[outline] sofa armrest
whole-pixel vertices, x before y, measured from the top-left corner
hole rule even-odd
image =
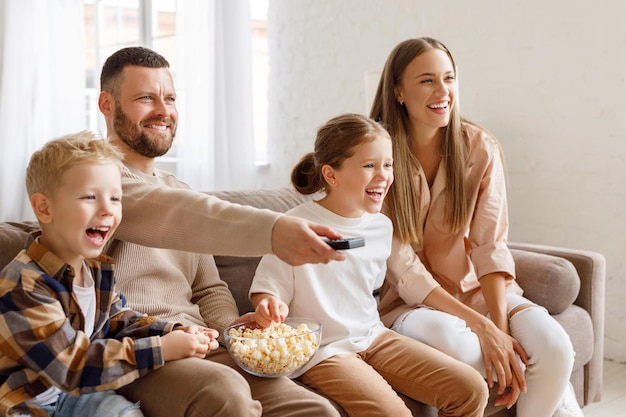
[[[606,261],[604,256],[597,252],[559,247],[517,242],[509,242],[508,246],[512,249],[522,250],[551,255],[566,259],[573,264],[580,278],[580,291],[574,303],[588,312],[591,318],[594,337],[592,358],[585,366],[585,376],[586,381],[585,393],[589,389],[585,404],[598,401],[601,396],[603,358],[604,350],[605,293],[606,275]]]

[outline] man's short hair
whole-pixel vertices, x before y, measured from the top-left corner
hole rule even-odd
[[[49,195],[55,192],[60,185],[62,176],[67,170],[76,165],[86,163],[96,164],[113,163],[122,169],[123,155],[120,150],[93,132],[86,131],[66,135],[49,141],[39,150],[32,154],[26,173],[26,186],[29,197],[38,192]]]
[[[124,48],[117,51],[107,58],[103,66],[100,77],[100,85],[101,91],[107,91],[115,95],[117,95],[123,71],[126,66],[137,66],[153,68],[169,68],[169,63],[163,56],[148,48],[138,46]]]

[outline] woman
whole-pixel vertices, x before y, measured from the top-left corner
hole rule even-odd
[[[460,117],[457,105],[456,65],[448,49],[439,41],[427,37],[403,41],[392,51],[384,67],[370,116],[386,125],[393,141],[395,182],[389,191],[384,210],[394,224],[394,240],[379,309],[384,323],[393,329],[437,348],[470,365],[483,374],[491,387],[497,379],[499,396],[495,404],[510,407],[517,402],[517,417],[583,417],[568,381],[572,370],[574,354],[568,335],[544,309],[521,296],[522,290],[515,282],[514,262],[506,244],[508,229],[506,193],[501,149],[496,139],[483,129]]]

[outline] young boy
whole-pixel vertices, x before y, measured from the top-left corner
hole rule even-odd
[[[192,357],[203,358],[210,349],[217,347],[217,332],[160,320],[128,309],[123,296],[115,291],[112,259],[101,254],[103,247],[121,221],[121,155],[115,147],[88,132],[81,132],[51,141],[33,155],[28,166],[26,182],[32,208],[39,222],[41,231],[33,234],[26,247],[0,273],[0,416],[85,416],[96,417],[123,416],[128,417],[143,416],[138,406],[112,391],[162,366],[166,361]]]

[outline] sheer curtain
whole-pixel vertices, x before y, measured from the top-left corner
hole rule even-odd
[[[178,2],[176,29],[177,35],[177,84],[179,115],[179,128],[177,136],[178,176],[196,190],[204,190],[248,188],[254,184],[254,145],[253,141],[251,39],[249,0],[186,0]]]
[[[85,73],[84,66],[83,21],[83,6],[81,0],[59,0],[51,1],[29,0],[1,0],[0,8],[0,162],[0,221],[15,221],[34,218],[29,205],[24,183],[25,171],[30,155],[44,143],[52,138],[84,129],[85,124],[84,85]]]

